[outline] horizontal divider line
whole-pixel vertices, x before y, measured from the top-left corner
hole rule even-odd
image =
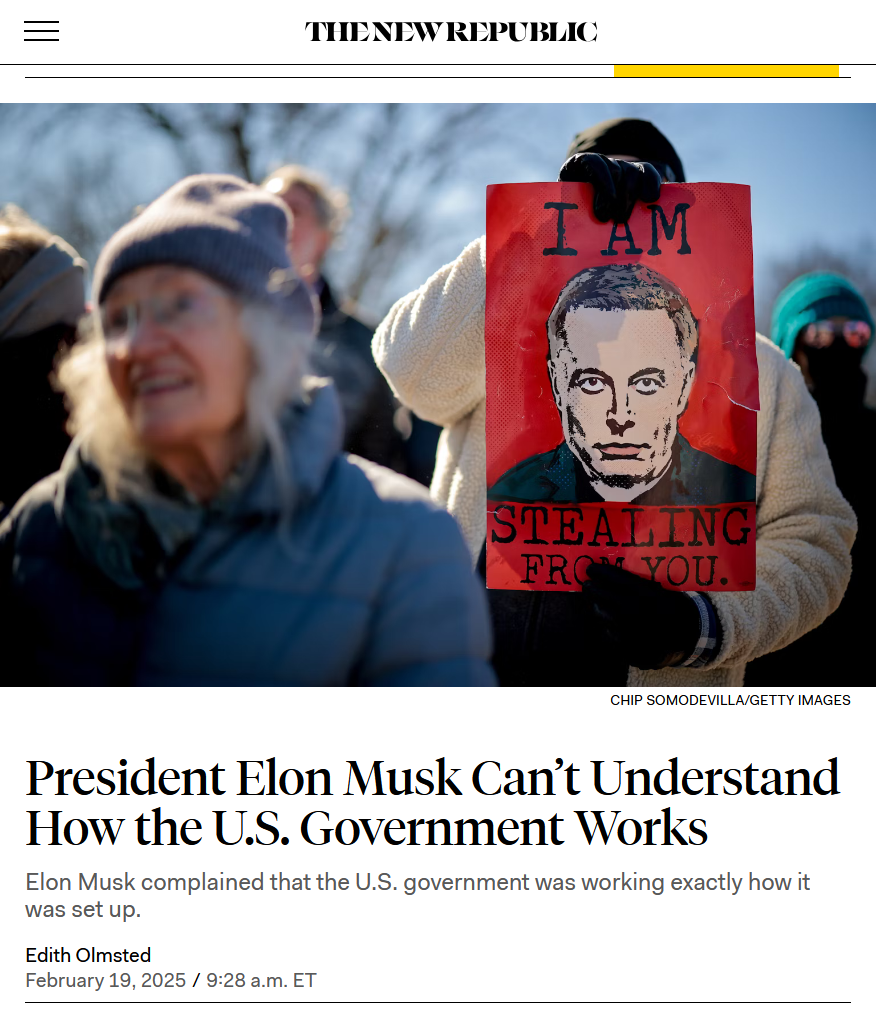
[[[75,66],[90,67],[94,66],[117,67],[295,67],[411,67],[417,66],[432,67],[612,67],[616,65],[602,64],[570,63],[405,63],[330,63],[272,63],[266,62],[252,63],[117,63],[63,63],[45,64],[45,66]],[[876,66],[872,63],[860,64],[841,63],[837,66],[858,67]],[[0,66],[27,66],[30,64],[8,63],[0,62]],[[775,66],[799,66],[779,64]]]
[[[25,75],[25,79],[76,80],[277,80],[298,80],[302,79],[319,80],[449,80],[457,79],[476,80],[562,80],[584,79],[601,80],[616,80],[598,75],[550,75],[525,76],[459,75],[434,75],[428,76],[410,75],[302,75],[224,76],[220,75],[202,76],[167,75],[141,75],[135,76],[115,75]]]
[[[808,76],[778,77],[771,75],[741,78],[737,76],[721,77],[710,75],[696,77],[684,75],[670,77],[648,75],[618,78],[604,75],[307,75],[250,75],[240,76],[218,75],[26,75],[24,79],[79,80],[300,80],[461,80],[579,80],[583,79],[620,81],[627,80],[770,80],[780,81],[801,80],[850,80],[850,75],[828,78],[816,78]],[[29,41],[60,41],[56,40],[24,40]]]
[[[568,63],[446,63],[422,63],[418,62],[382,63],[363,62],[359,63],[286,63],[280,62],[272,63],[123,63],[68,63],[46,64],[46,66],[117,67],[327,67],[509,67],[604,67],[613,70],[614,65],[602,64]],[[29,64],[0,63],[0,66],[26,66]]]

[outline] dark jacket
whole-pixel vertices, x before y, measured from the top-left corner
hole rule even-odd
[[[287,463],[295,487],[291,515],[284,521],[284,501],[273,467],[265,457],[252,476],[205,509],[157,486],[129,501],[107,501],[99,474],[75,442],[60,471],[31,488],[0,527],[0,617],[6,679],[24,684],[75,685],[490,685],[495,681],[488,664],[490,641],[484,596],[471,572],[469,556],[453,518],[429,503],[425,489],[378,466],[339,454],[342,421],[331,385],[316,390],[310,403],[286,415]]]
[[[398,471],[404,471],[404,455],[402,438],[394,423],[396,403],[390,387],[375,363],[371,349],[373,331],[339,306],[329,285],[324,281],[320,296],[322,316],[313,356],[314,369],[320,374],[333,380],[339,395],[344,415],[343,450]]]
[[[626,686],[629,669],[615,647],[607,641],[591,608],[583,594],[505,589],[487,589],[495,649],[492,664],[501,686],[551,687],[591,685],[608,686]],[[486,583],[486,544],[484,544],[476,568],[482,582]]]
[[[53,237],[0,287],[0,459],[0,521],[22,494],[41,478],[57,470],[69,443],[65,430],[66,414],[62,395],[53,389],[49,378],[59,352],[74,341],[76,324],[85,310],[85,277],[87,266],[74,250],[58,237]]]
[[[67,415],[62,394],[53,389],[50,378],[55,361],[61,350],[71,345],[75,338],[75,327],[59,324],[29,335],[0,341],[0,433],[4,434],[0,442],[0,519],[35,482],[58,469],[70,442],[65,429]]]
[[[834,671],[840,657],[843,673],[853,673],[856,680],[865,672],[872,669],[872,650],[866,633],[872,616],[872,577],[876,556],[876,528],[869,519],[872,496],[872,477],[866,449],[876,445],[876,413],[860,404],[855,405],[853,393],[849,392],[848,401],[852,404],[820,404],[823,437],[839,489],[857,515],[859,527],[852,551],[852,570],[850,582],[838,608],[819,625],[781,650],[756,659],[746,667],[745,686],[775,686],[818,685],[812,674]]]
[[[673,461],[666,473],[654,487],[630,502],[637,504],[663,505],[667,504],[688,505],[730,503],[753,501],[755,497],[755,476],[739,467],[724,462],[695,448],[679,433],[673,451]],[[488,498],[497,501],[534,502],[602,502],[603,498],[595,492],[580,463],[564,441],[554,449],[525,459],[507,471],[488,491]]]

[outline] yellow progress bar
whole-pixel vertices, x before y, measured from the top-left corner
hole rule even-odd
[[[614,77],[646,77],[661,78],[665,77],[734,78],[816,78],[839,77],[839,65],[734,65],[709,64],[705,65],[614,65]]]

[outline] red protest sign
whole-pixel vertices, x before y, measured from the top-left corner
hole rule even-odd
[[[488,528],[487,585],[492,588],[578,591],[591,561],[609,562],[679,590],[746,591],[755,587],[755,521],[756,413],[759,406],[755,349],[749,187],[729,184],[666,184],[657,203],[636,206],[628,224],[599,223],[592,214],[592,187],[571,182],[491,185],[487,198],[487,292],[486,319]]]

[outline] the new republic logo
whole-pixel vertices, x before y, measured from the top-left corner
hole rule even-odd
[[[598,35],[596,22],[486,22],[482,21],[462,22],[421,22],[307,21],[304,27],[310,32],[309,40],[315,42],[409,42],[413,41],[480,42],[510,41],[515,42],[594,42]]]

